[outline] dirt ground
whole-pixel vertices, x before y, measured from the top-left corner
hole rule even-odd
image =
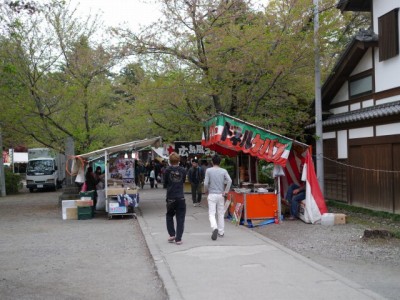
[[[137,220],[130,218],[108,220],[105,215],[98,214],[93,220],[62,220],[61,211],[58,201],[60,192],[44,192],[28,193],[0,198],[0,300],[25,299],[136,299],[162,300],[167,298],[163,285],[158,276]]]
[[[255,228],[253,230],[306,257],[348,278],[389,299],[399,299],[400,291],[400,240],[395,238],[364,238],[364,230],[400,230],[400,223],[359,213],[354,213],[330,208],[330,212],[346,213],[348,222],[344,225],[327,226],[306,224],[300,220],[292,221],[284,221],[278,225],[274,224]]]

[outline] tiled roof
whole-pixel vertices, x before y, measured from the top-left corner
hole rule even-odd
[[[400,100],[395,102],[387,103],[358,110],[344,113],[336,114],[329,117],[324,121],[322,123],[323,126],[327,126],[334,125],[343,124],[372,119],[394,115],[400,115]],[[309,129],[315,127],[315,124],[311,124],[305,127]]]

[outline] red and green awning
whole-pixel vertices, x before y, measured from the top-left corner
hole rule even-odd
[[[285,166],[293,143],[293,140],[238,119],[221,113],[204,122],[202,141],[202,145],[223,155],[236,156],[239,152],[243,152],[267,161],[275,163],[280,165]]]

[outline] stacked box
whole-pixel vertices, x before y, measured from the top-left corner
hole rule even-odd
[[[109,213],[125,213],[127,212],[127,208],[126,206],[122,206],[112,207],[110,205],[109,209]]]
[[[81,198],[82,200],[82,197],[90,197],[90,199],[93,199],[94,197],[95,192],[93,189],[92,191],[80,192],[79,195]]]
[[[66,208],[66,219],[69,220],[76,220],[78,219],[78,215],[77,208]]]
[[[77,214],[78,220],[83,220],[92,219],[93,215],[92,207],[90,206],[80,206],[78,207],[77,208]]]
[[[337,225],[342,224],[346,224],[346,216],[345,214],[341,214],[335,213],[334,220],[334,224]]]
[[[74,210],[70,210],[70,208],[74,208],[76,211],[77,206],[76,205],[76,200],[63,200],[62,203],[62,216],[63,220],[73,219],[77,219],[77,213],[74,212]],[[67,210],[68,208],[68,212],[67,214]]]
[[[93,200],[89,199],[83,199],[79,200],[76,200],[76,205],[77,207],[84,206],[93,206]]]
[[[113,207],[119,207],[119,203],[114,201],[113,202],[109,202],[109,206],[110,208]]]

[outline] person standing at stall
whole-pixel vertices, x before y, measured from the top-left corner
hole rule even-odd
[[[221,157],[217,154],[212,157],[212,161],[213,167],[207,169],[205,175],[204,185],[205,193],[208,194],[209,219],[212,230],[211,240],[216,240],[218,236],[223,238],[224,234],[224,201],[227,194],[229,192],[232,181],[227,171],[219,166],[221,162]]]
[[[184,195],[184,183],[186,179],[186,168],[179,166],[180,156],[176,152],[172,152],[169,157],[170,162],[170,166],[165,169],[165,182],[167,190],[166,197],[166,206],[167,210],[166,215],[166,225],[169,236],[168,242],[172,243],[174,242],[178,245],[182,244],[182,237],[184,230],[184,226],[186,211],[186,205]],[[174,216],[176,217],[176,229],[175,231]]]
[[[87,187],[87,191],[93,191],[93,204],[92,209],[94,213],[94,211],[96,207],[97,201],[97,196],[96,185],[97,185],[99,181],[97,178],[97,177],[93,171],[93,167],[89,166],[86,173],[85,178],[86,185]]]
[[[192,202],[194,207],[198,206],[199,208],[201,200],[202,196],[202,185],[204,178],[204,174],[203,169],[199,166],[198,161],[197,159],[193,159],[192,162],[192,167],[189,169],[188,174],[188,179],[191,185]]]
[[[146,168],[143,162],[141,161],[140,160],[138,164],[138,168],[139,184],[141,189],[145,188],[144,187],[146,174]]]

